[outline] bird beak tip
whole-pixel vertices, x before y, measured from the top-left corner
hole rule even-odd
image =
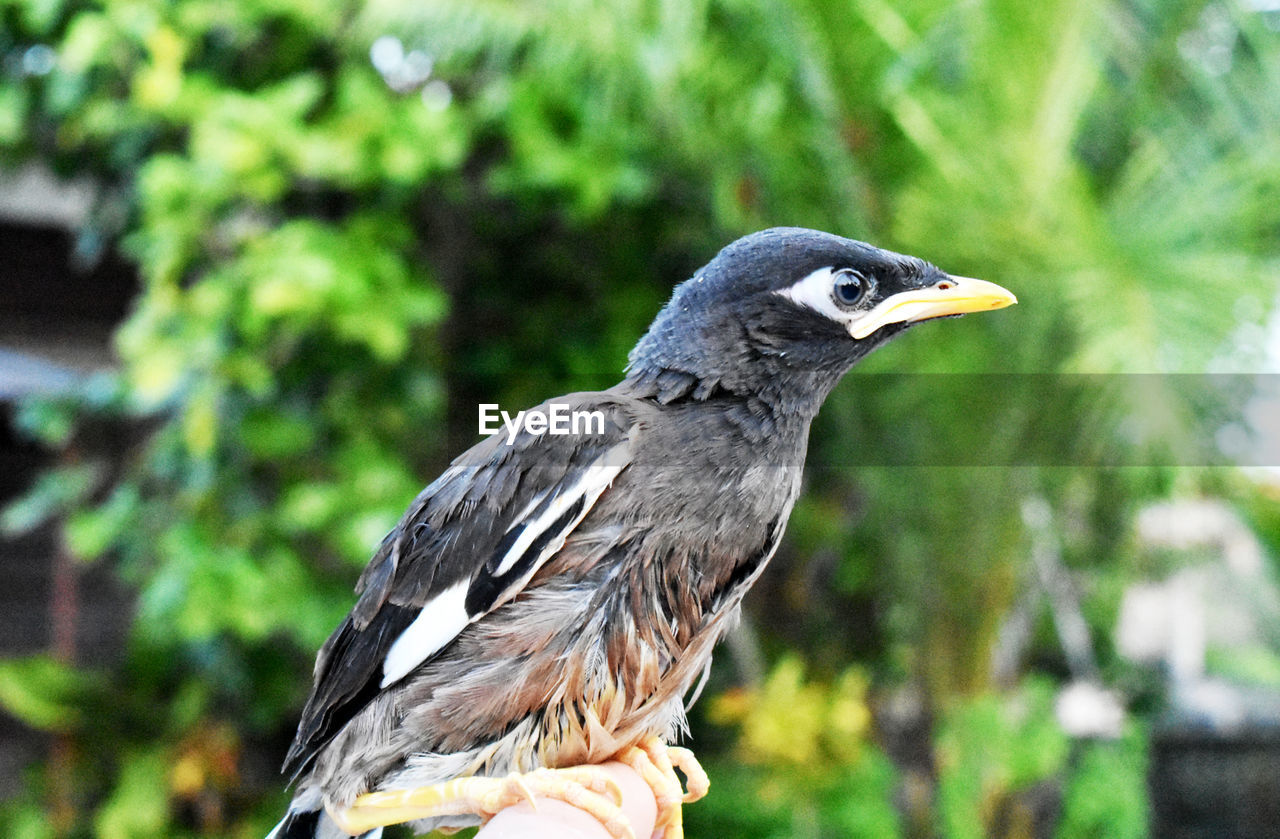
[[[986,304],[986,310],[996,310],[1018,304],[1018,298],[1007,289],[995,283],[968,277],[950,276],[947,278],[956,284],[955,289],[965,297],[975,301]]]

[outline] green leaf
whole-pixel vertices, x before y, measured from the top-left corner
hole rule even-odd
[[[29,491],[0,512],[0,531],[12,535],[27,533],[45,524],[88,496],[96,487],[100,479],[101,469],[97,465],[84,464],[75,466],[67,466],[42,474]]]
[[[35,804],[23,804],[14,807],[11,811],[0,816],[0,828],[6,836],[12,839],[55,839],[56,833],[47,813]]]
[[[39,37],[48,37],[62,15],[66,0],[30,0],[23,4],[23,22]]]
[[[95,816],[94,825],[100,839],[159,839],[167,834],[168,816],[168,769],[170,761],[162,748],[152,748],[147,750],[128,752],[123,755],[118,776],[110,796]]]
[[[20,141],[25,132],[28,101],[28,96],[25,88],[15,85],[5,86],[0,84],[0,145],[14,144]]]
[[[258,409],[250,413],[240,425],[239,430],[242,440],[255,457],[265,459],[278,459],[305,452],[315,444],[316,436],[313,421],[305,415],[277,410]]]
[[[19,401],[14,425],[23,432],[51,448],[60,448],[67,442],[74,430],[76,418],[73,404],[67,401],[35,397]]]
[[[135,521],[140,504],[139,489],[131,484],[122,484],[116,488],[102,504],[93,508],[83,508],[71,513],[64,528],[68,547],[77,557],[86,560],[96,559],[117,543]]]
[[[20,659],[0,660],[0,707],[29,726],[43,730],[63,730],[80,720],[80,710],[77,703],[86,685],[85,677],[75,671],[71,667],[48,656],[41,655]]]

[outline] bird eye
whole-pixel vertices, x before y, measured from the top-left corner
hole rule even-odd
[[[871,282],[861,274],[851,269],[842,269],[835,274],[835,280],[833,288],[833,295],[837,303],[843,306],[855,306],[863,300],[872,286]]]

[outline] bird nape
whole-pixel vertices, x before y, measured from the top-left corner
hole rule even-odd
[[[778,227],[738,239],[678,288],[633,350],[623,380],[608,390],[560,396],[528,412],[588,411],[602,419],[580,433],[539,434],[530,426],[501,429],[463,454],[415,499],[359,578],[357,603],[317,654],[314,685],[284,765],[298,789],[273,839],[378,834],[384,825],[411,822],[418,831],[474,825],[530,793],[569,800],[596,815],[615,836],[631,835],[616,803],[616,787],[596,765],[614,759],[631,764],[654,789],[665,839],[681,837],[681,806],[706,792],[706,778],[689,752],[667,745],[685,726],[685,699],[709,666],[712,649],[736,616],[742,597],[774,554],[798,492],[810,423],[831,389],[857,360],[915,322],[1012,305],[1015,296],[993,283],[949,275],[919,259],[817,231]],[[684,771],[690,790],[682,789],[675,767]]]

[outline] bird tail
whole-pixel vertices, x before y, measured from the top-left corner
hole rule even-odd
[[[299,811],[291,810],[265,839],[349,839],[349,836],[335,825],[322,810]],[[379,827],[360,835],[357,839],[381,839],[383,828]]]

